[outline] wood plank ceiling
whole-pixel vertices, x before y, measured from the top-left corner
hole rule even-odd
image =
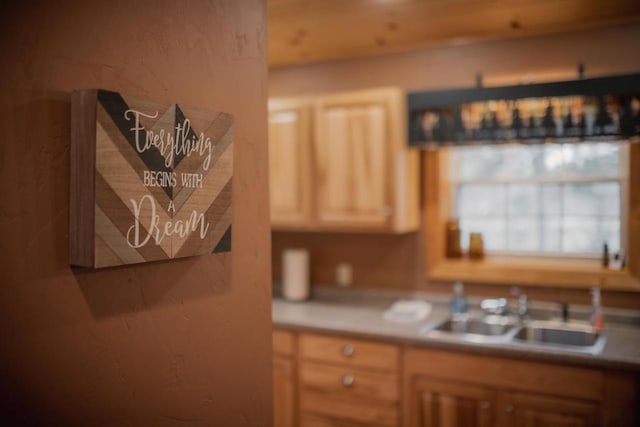
[[[640,0],[268,0],[269,48],[269,65],[275,66],[367,56],[437,45],[470,43],[483,40],[555,33],[632,22],[640,22]]]

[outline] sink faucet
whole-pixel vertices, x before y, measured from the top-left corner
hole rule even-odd
[[[511,294],[518,297],[517,308],[517,314],[520,320],[526,320],[528,317],[528,303],[527,296],[519,288],[515,286],[511,288]]]

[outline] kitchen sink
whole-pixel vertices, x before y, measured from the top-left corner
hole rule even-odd
[[[427,332],[427,335],[435,337],[461,339],[466,341],[479,342],[492,342],[506,340],[517,325],[508,318],[503,316],[487,316],[482,318],[463,318],[459,319],[453,318],[449,318],[438,324]]]
[[[593,330],[590,325],[576,322],[532,322],[521,327],[512,339],[517,341],[540,345],[562,346],[567,348],[580,349],[591,352],[602,350],[606,338],[603,333]]]

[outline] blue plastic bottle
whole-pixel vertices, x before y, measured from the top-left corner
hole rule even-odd
[[[451,298],[450,311],[452,317],[459,317],[467,313],[468,309],[467,301],[463,293],[464,287],[461,282],[456,282],[453,287],[454,291],[454,295],[452,299]]]

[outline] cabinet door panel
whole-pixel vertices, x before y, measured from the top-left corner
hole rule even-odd
[[[387,147],[389,135],[387,109],[383,103],[365,105],[319,107],[318,116],[317,137],[315,141],[315,150],[318,169],[318,214],[320,222],[370,226],[380,226],[389,223],[390,208],[389,204]]]
[[[294,427],[294,405],[293,364],[291,360],[275,357],[273,360],[273,398],[274,426],[281,427]]]
[[[311,209],[311,162],[309,157],[310,145],[310,122],[309,111],[303,107],[296,108],[272,110],[269,115],[269,149],[270,183],[270,197],[272,221],[273,225],[290,225],[305,224],[310,221]]]
[[[600,425],[598,404],[573,399],[518,393],[508,393],[502,399],[502,408],[505,420],[503,424],[506,427],[593,427]]]
[[[416,378],[412,380],[410,424],[413,427],[494,427],[494,415],[495,392],[490,388],[470,384],[454,383],[428,378]]]

